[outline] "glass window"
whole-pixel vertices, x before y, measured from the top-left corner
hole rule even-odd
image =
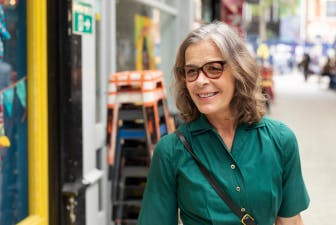
[[[26,1],[10,0],[0,0],[0,224],[15,224],[22,220],[28,216],[28,180],[27,137],[26,79]]]
[[[163,2],[168,5],[174,7],[176,6],[176,0],[164,0]]]
[[[202,0],[202,18],[205,23],[208,23],[212,21],[213,20],[212,5],[212,1],[208,0]]]
[[[329,17],[336,17],[336,1],[327,1],[326,4],[326,16]]]
[[[160,18],[160,11],[144,4],[130,0],[118,1],[116,8],[117,16],[117,71],[134,70],[157,69],[160,62]]]

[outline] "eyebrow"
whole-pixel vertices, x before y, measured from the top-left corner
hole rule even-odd
[[[206,64],[211,62],[215,62],[224,61],[223,59],[212,59],[214,60],[210,60],[200,65],[202,66]],[[185,66],[189,66],[200,67],[200,66],[193,64],[185,64]]]
[[[195,65],[196,67],[196,64],[190,63],[187,64],[187,63],[184,65],[193,65],[194,66]]]

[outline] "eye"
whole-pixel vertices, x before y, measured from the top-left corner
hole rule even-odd
[[[189,66],[184,68],[186,76],[187,75],[188,76],[192,76],[196,74],[197,74],[197,68],[195,67],[191,67]]]
[[[219,73],[223,71],[223,66],[219,63],[210,63],[212,64],[205,65],[204,70],[205,70],[210,73]]]

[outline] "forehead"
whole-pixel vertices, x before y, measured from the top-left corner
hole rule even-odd
[[[195,65],[199,65],[199,66],[207,62],[212,61],[219,60],[223,60],[223,58],[222,54],[219,49],[215,44],[215,43],[210,40],[203,40],[203,41],[196,43],[192,44],[186,49],[185,54],[185,63],[186,65],[190,64]]]

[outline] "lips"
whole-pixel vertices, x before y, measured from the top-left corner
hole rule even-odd
[[[207,93],[202,93],[196,94],[199,96],[197,97],[204,98],[208,98],[216,95],[218,92],[209,92]]]

